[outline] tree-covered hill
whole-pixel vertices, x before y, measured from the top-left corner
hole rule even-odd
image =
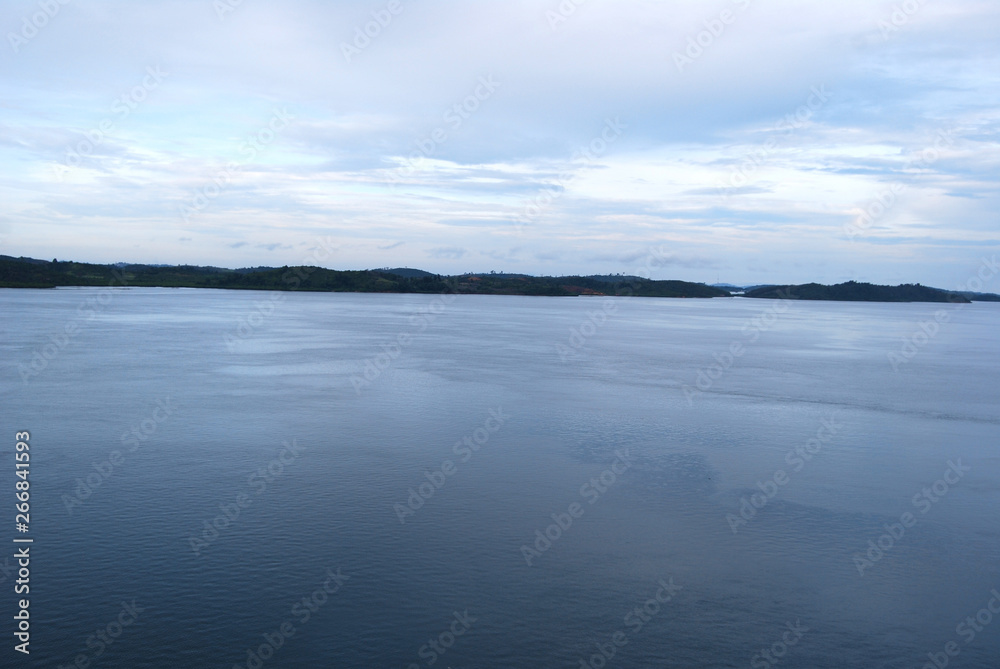
[[[830,286],[813,283],[801,285],[769,286],[748,290],[744,297],[772,299],[819,300],[882,302],[938,302],[969,303],[969,299],[961,294],[928,287],[917,284],[904,284],[897,286],[885,286],[851,281]]]
[[[693,297],[704,298],[729,296],[729,292],[701,284],[678,281],[654,281],[631,277],[536,277],[512,274],[468,274],[448,277],[413,269],[340,271],[314,267],[248,268],[233,270],[213,267],[147,265],[131,264],[105,265],[0,256],[0,287],[17,288],[48,288],[60,286],[103,286],[184,287],[230,289],[347,292],[491,294],[568,296],[581,295],[632,295],[650,297]]]

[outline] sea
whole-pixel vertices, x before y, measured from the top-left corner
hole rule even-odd
[[[4,667],[152,668],[157,667],[406,669],[771,668],[996,669],[1000,657],[1000,304],[900,304],[766,300],[271,292],[152,288],[63,288],[50,290],[0,290],[0,494],[7,505],[0,573]]]

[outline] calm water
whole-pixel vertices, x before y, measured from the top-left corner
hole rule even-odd
[[[953,641],[950,667],[1000,667],[1000,622],[985,608],[1000,585],[1000,414],[998,404],[1000,305],[793,303],[754,301],[463,296],[449,302],[427,295],[286,294],[273,304],[268,293],[153,289],[0,291],[3,486],[12,492],[15,430],[31,431],[31,667],[70,666],[79,655],[96,667],[247,667],[249,649],[263,653],[265,667],[426,667],[464,669],[603,666],[602,646],[612,667],[921,667]],[[950,318],[896,371],[889,359],[938,309]],[[12,662],[13,572],[2,573],[6,644],[0,664]]]

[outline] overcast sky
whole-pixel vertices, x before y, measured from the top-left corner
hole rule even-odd
[[[1000,4],[996,0],[818,1],[762,0],[615,2],[608,0],[411,0],[338,2],[299,0],[4,0],[0,13],[0,254],[100,262],[194,263],[234,267],[307,263],[321,242],[335,250],[322,265],[337,269],[410,265],[441,273],[490,270],[544,274],[635,272],[655,248],[669,257],[653,277],[743,283],[871,281],[956,287],[999,249],[1000,173]]]

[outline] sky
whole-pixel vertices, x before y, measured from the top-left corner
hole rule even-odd
[[[3,0],[0,17],[0,254],[92,262],[192,264],[238,267],[313,264],[335,269],[412,266],[443,274],[490,271],[546,275],[650,272],[651,278],[740,284],[861,281],[959,287],[1000,249],[1000,4],[994,0],[818,1],[790,0],[648,1],[574,0],[333,0]]]

